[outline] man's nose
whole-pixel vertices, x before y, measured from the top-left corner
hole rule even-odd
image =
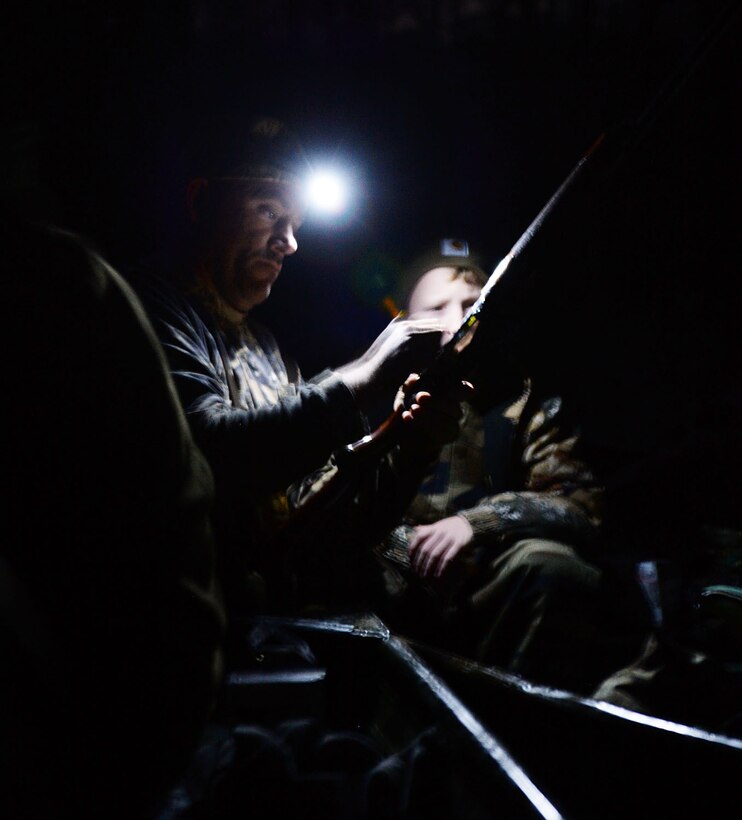
[[[294,253],[298,250],[298,244],[294,233],[293,226],[288,222],[280,222],[276,224],[274,232],[271,238],[271,245],[279,244],[281,248],[281,252],[285,255],[290,255]]]

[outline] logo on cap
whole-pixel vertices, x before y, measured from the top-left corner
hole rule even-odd
[[[469,250],[467,241],[456,239],[441,239],[441,254],[445,256],[456,256],[465,257],[469,256]]]

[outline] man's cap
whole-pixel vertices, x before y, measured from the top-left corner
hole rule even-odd
[[[395,292],[394,300],[398,306],[405,308],[412,290],[421,276],[427,272],[439,267],[450,267],[471,270],[483,285],[488,278],[478,257],[471,253],[468,241],[458,238],[443,238],[437,240],[426,250],[414,259],[402,269]]]
[[[184,153],[183,167],[184,175],[190,179],[200,177],[212,178],[225,177],[255,179],[271,178],[292,180],[303,176],[308,168],[306,155],[296,134],[282,121],[270,116],[257,115],[245,117],[229,115],[209,119],[194,135]]]

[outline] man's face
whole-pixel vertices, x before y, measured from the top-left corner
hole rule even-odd
[[[298,247],[295,235],[303,219],[303,213],[296,187],[291,183],[274,180],[210,180],[212,203],[208,233],[205,264],[208,282],[217,292],[228,309],[242,318],[254,307],[267,299],[281,271],[284,258],[296,252]]]
[[[444,321],[447,329],[442,339],[444,345],[459,328],[468,309],[475,303],[481,292],[482,286],[471,271],[460,271],[454,267],[439,267],[428,271],[420,277],[410,295],[408,302],[409,315],[435,314]]]

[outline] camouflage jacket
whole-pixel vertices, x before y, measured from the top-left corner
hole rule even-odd
[[[403,548],[413,527],[453,515],[463,516],[471,525],[476,546],[499,550],[523,538],[540,537],[566,541],[573,545],[586,547],[594,542],[600,530],[604,492],[581,452],[579,431],[565,410],[562,399],[557,396],[539,397],[526,382],[522,395],[514,402],[484,416],[467,407],[460,438],[443,448],[440,459],[423,482],[418,493],[405,514],[404,522],[391,535],[382,551],[389,552]],[[487,434],[494,425],[499,431],[496,442]]]

